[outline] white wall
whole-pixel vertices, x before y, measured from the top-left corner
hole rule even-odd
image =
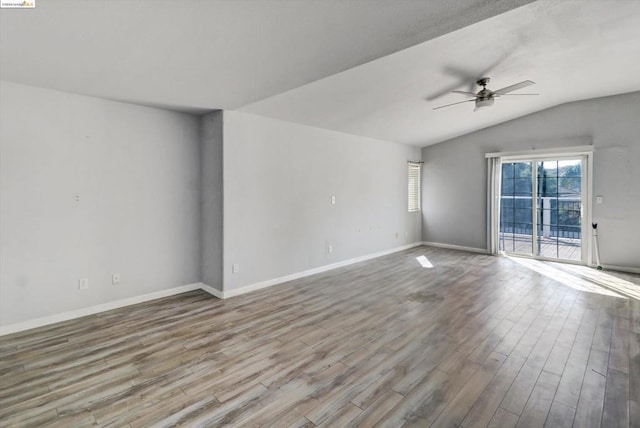
[[[422,157],[425,162],[423,170],[423,240],[447,244],[486,249],[486,161],[484,155],[489,152],[517,151],[590,144],[594,145],[593,189],[594,195],[603,195],[604,204],[592,206],[593,219],[598,222],[601,260],[603,264],[640,268],[640,93],[635,93],[571,103],[553,108],[422,149]],[[490,109],[479,114],[490,114]]]
[[[200,281],[199,226],[200,183],[199,170],[199,119],[193,116],[3,82],[0,87],[0,235],[0,325],[16,323]],[[80,277],[89,277],[89,290],[79,291],[77,283]],[[121,273],[122,281],[120,285],[111,285],[111,274]]]
[[[201,137],[200,168],[202,180],[201,211],[201,278],[204,283],[222,292],[223,276],[223,169],[223,111],[217,111],[201,116]]]
[[[420,159],[420,148],[349,135],[232,111],[224,111],[224,292],[233,289],[420,241],[421,237],[420,213],[407,213],[407,161]],[[238,263],[239,273],[231,273],[231,265]],[[333,245],[333,253],[327,253],[327,245]],[[336,205],[331,205],[331,196],[336,196]]]

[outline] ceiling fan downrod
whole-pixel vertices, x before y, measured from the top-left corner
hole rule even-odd
[[[490,78],[488,77],[483,77],[476,82],[477,84],[478,85],[483,87],[483,89],[486,89],[486,87],[488,84],[490,80]]]

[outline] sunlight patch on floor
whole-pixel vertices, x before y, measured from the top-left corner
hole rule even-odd
[[[507,256],[510,260],[577,290],[622,298],[631,298],[640,300],[640,285],[601,271],[585,266],[551,262],[519,257]]]
[[[426,256],[423,255],[416,258],[421,265],[422,267],[427,268],[433,268],[433,267],[432,263],[428,260]]]

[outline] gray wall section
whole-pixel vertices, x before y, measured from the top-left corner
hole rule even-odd
[[[349,135],[232,111],[224,111],[224,258],[224,286],[226,291],[420,241],[420,213],[407,213],[407,160],[420,159],[420,148]],[[239,273],[231,273],[232,265],[238,263]],[[331,196],[336,196],[336,205],[331,204]],[[333,252],[328,254],[327,246],[332,244]]]
[[[486,249],[486,167],[485,152],[517,151],[594,144],[593,194],[604,196],[604,204],[592,206],[593,219],[598,222],[600,250],[602,264],[640,268],[640,108],[640,92],[571,103],[556,107],[422,149],[422,157],[425,162],[423,172],[423,240],[434,242]],[[491,114],[490,108],[480,114]]]
[[[0,325],[6,325],[202,281],[215,288],[226,291],[423,240],[479,248],[486,248],[486,153],[594,144],[594,195],[603,195],[605,204],[592,206],[594,218],[599,224],[602,263],[630,267],[640,267],[640,142],[640,92],[560,106],[423,149],[309,127],[237,112],[216,112],[200,117],[3,82],[0,86]],[[407,212],[406,160],[423,159],[423,214]],[[90,280],[89,290],[78,291],[78,279],[86,277]],[[111,285],[111,274],[120,273],[122,284]],[[238,263],[239,273],[233,273],[230,265]]]
[[[199,119],[194,116],[3,82],[0,87],[0,190],[0,324],[6,325],[193,283],[200,281],[199,226],[200,183],[199,164]],[[89,290],[78,291],[78,279],[89,278]],[[114,272],[121,274],[121,284],[112,285],[111,276]]]
[[[201,149],[200,166],[202,177],[201,222],[201,242],[202,270],[201,274],[202,282],[221,291],[223,282],[223,268],[222,264],[223,256],[223,111],[217,111],[201,117]]]

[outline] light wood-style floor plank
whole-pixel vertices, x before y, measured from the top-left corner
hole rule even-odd
[[[517,260],[428,247],[419,247],[226,300],[218,300],[199,290],[6,336],[0,338],[0,427],[79,426],[126,427],[170,426],[417,427],[640,426],[640,302],[631,296],[640,289],[639,275],[605,272],[574,266],[566,269],[543,262]],[[415,257],[424,255],[434,264],[432,269],[421,268]],[[574,287],[587,281],[593,293]]]

